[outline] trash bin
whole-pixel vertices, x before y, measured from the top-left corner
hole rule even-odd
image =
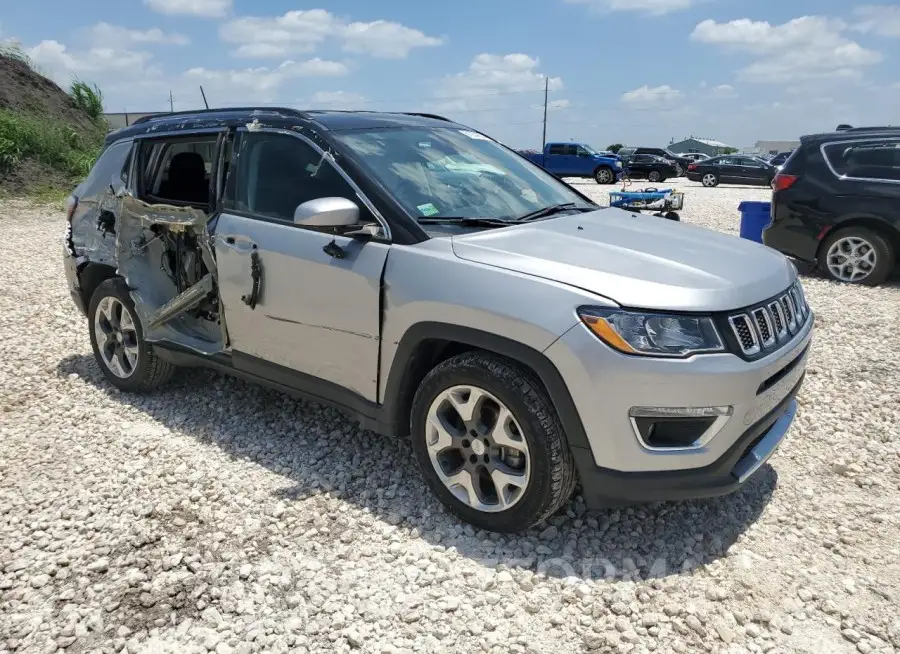
[[[740,202],[738,209],[741,213],[740,233],[740,237],[760,243],[762,243],[762,235],[763,229],[767,226],[770,221],[771,202],[749,201]]]

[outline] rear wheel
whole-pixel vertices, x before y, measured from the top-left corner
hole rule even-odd
[[[676,173],[675,177],[681,177],[684,173],[684,168],[678,163],[675,164]]]
[[[90,338],[95,357],[105,377],[116,387],[125,391],[153,391],[169,380],[174,371],[174,366],[156,356],[151,347],[143,338],[142,327],[126,284],[122,278],[112,278],[101,283],[93,293],[88,312]]]
[[[895,264],[895,254],[891,243],[880,234],[872,230],[861,227],[851,227],[839,231],[829,237],[822,246],[823,253],[819,261],[820,268],[827,277],[837,281],[873,286],[879,285],[889,279]]]
[[[512,361],[488,353],[469,352],[444,361],[428,373],[416,393],[411,414],[412,447],[426,483],[448,509],[462,519],[478,527],[494,531],[509,532],[527,528],[551,516],[570,498],[575,486],[575,471],[571,453],[552,403],[534,374]]]
[[[649,172],[648,176],[648,180],[652,182],[660,182],[664,180],[660,172],[654,170]]]
[[[602,166],[595,171],[594,177],[598,184],[611,184],[615,182],[615,173],[610,167]]]
[[[701,179],[703,186],[708,187],[714,187],[719,184],[719,180],[718,176],[714,173],[705,173]]]

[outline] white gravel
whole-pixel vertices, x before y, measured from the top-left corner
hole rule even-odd
[[[149,396],[120,395],[104,381],[91,355],[85,320],[69,300],[60,260],[61,212],[7,201],[0,225],[0,652],[384,652],[900,652],[900,402],[900,287],[850,288],[807,277],[803,282],[818,319],[814,351],[797,421],[779,453],[742,492],[722,499],[585,514],[580,497],[542,528],[513,537],[479,532],[453,519],[427,494],[406,445],[363,432],[336,412],[205,371],[186,371],[161,393]],[[768,199],[767,190],[675,184],[688,193],[682,220],[736,233],[740,199]],[[582,187],[594,195],[607,190],[590,183]]]

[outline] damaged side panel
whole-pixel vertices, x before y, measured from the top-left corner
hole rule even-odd
[[[144,330],[145,339],[150,342],[169,341],[204,354],[211,354],[224,350],[227,340],[219,302],[216,279],[216,265],[207,228],[208,215],[195,207],[148,203],[126,194],[121,200],[116,237],[116,256],[119,274],[125,278]]]

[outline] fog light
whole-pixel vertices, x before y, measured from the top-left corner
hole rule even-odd
[[[717,434],[731,416],[733,409],[728,405],[718,407],[631,407],[629,414],[635,434],[642,446],[648,449],[661,450],[696,449],[704,446]]]

